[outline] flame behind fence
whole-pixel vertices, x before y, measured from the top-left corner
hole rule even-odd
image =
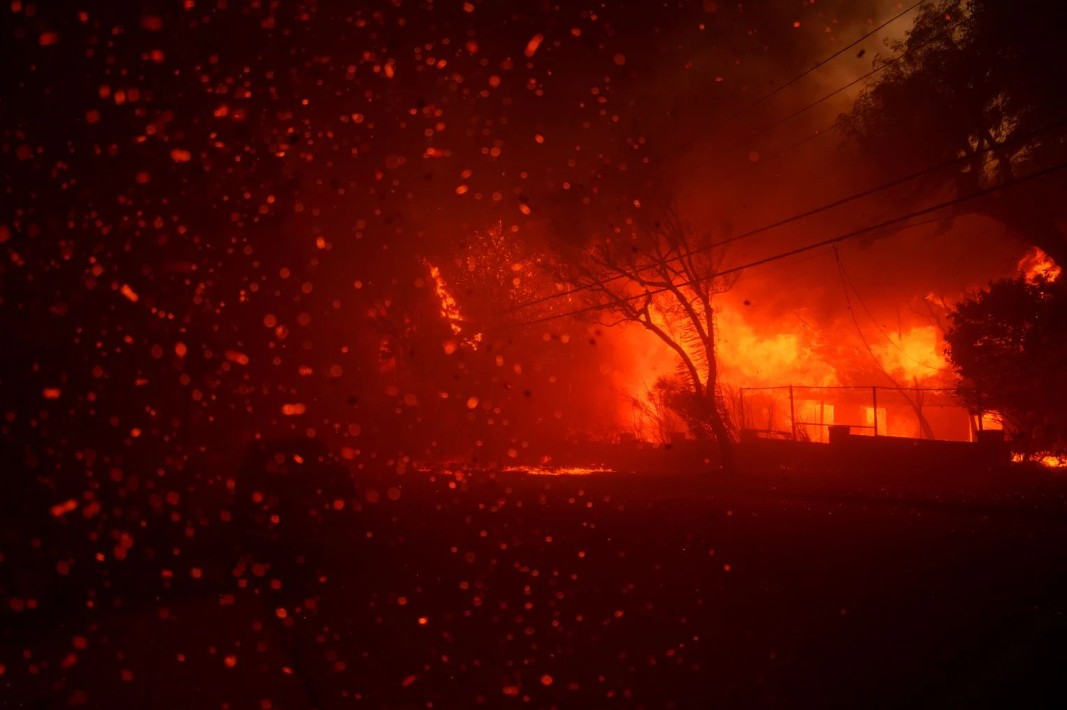
[[[880,386],[814,386],[783,385],[779,386],[740,388],[738,396],[740,427],[744,436],[827,442],[835,429],[853,435],[902,437],[932,440],[959,441],[976,441],[980,431],[1002,429],[995,412],[978,411],[968,403],[979,399],[958,388],[899,388]]]

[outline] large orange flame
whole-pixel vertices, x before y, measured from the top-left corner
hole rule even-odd
[[[916,326],[907,331],[885,334],[885,344],[881,345],[872,344],[872,349],[886,373],[905,386],[916,385],[937,378],[940,373],[947,373],[951,371],[943,352],[943,340],[938,329],[933,326]]]
[[[1053,282],[1061,275],[1062,269],[1044,251],[1037,247],[1033,247],[1020,261],[1018,265],[1019,272],[1025,277],[1027,281],[1034,282],[1041,278]]]
[[[945,357],[943,336],[938,328],[916,314],[890,331],[870,321],[860,337],[852,321],[843,317],[832,333],[821,330],[800,314],[791,317],[778,315],[773,322],[760,322],[749,315],[747,309],[723,297],[716,307],[717,357],[720,390],[731,401],[739,398],[739,389],[797,386],[791,405],[787,388],[771,396],[782,400],[760,419],[773,418],[782,429],[781,420],[791,410],[803,437],[826,442],[829,426],[835,423],[835,415],[860,427],[857,433],[873,433],[876,424],[881,435],[919,436],[916,419],[906,414],[910,405],[904,395],[898,395],[878,406],[877,421],[874,407],[836,411],[834,394],[825,390],[818,393],[808,389],[854,384],[889,386],[893,381],[903,387],[951,388],[957,380]],[[664,441],[685,427],[676,419],[670,422],[668,413],[657,412],[653,386],[660,377],[674,375],[678,371],[676,354],[635,324],[620,329],[626,355],[615,373],[621,393],[617,409],[623,426],[642,440]],[[850,347],[828,347],[819,340],[850,341]],[[683,343],[690,355],[699,360],[699,354]],[[955,436],[968,437],[966,425]]]

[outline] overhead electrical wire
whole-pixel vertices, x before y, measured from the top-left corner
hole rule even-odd
[[[720,270],[708,276],[723,276],[764,265],[827,246],[835,244],[885,228],[898,225],[916,217],[921,216],[1005,190],[1045,177],[1067,168],[1067,160],[1027,175],[1007,181],[998,185],[985,188],[917,210],[870,225],[752,261],[738,266]],[[591,312],[610,309],[612,304],[596,304],[566,312],[548,315],[540,318],[504,325],[508,328],[524,327]],[[659,287],[618,299],[626,301],[644,298],[668,291],[672,287]],[[675,288],[692,285],[692,280],[671,285]]]
[[[862,192],[785,219],[750,231],[705,248],[705,250],[711,250],[754,235],[838,206],[852,200],[861,198],[884,189],[889,189],[899,184],[923,176],[927,171],[920,171],[911,175],[900,178]],[[775,127],[800,114],[817,104],[844,89],[866,78],[903,57],[901,55],[856,80],[837,89],[764,130]],[[992,151],[1062,124],[1058,122],[1043,127],[995,146],[991,146],[976,152],[983,153]],[[514,306],[504,312],[517,310],[549,300],[565,296],[584,289],[578,288],[555,294]],[[780,155],[824,134],[831,129],[836,128],[836,124],[830,127],[805,138],[780,151],[775,155]],[[961,156],[960,158],[930,167],[928,171],[935,171],[944,167],[968,160],[971,156]],[[602,283],[616,280],[623,277],[615,276]]]
[[[893,384],[895,388],[915,410],[920,428],[920,439],[925,432],[933,438],[929,423],[923,415],[921,398],[923,391],[918,389],[919,399],[918,403],[913,401],[906,391],[875,354],[871,345],[859,324],[846,283],[847,275],[836,244],[833,250],[848,310],[859,337],[873,361],[887,379]],[[915,360],[901,350],[908,359],[926,367],[930,367]],[[873,316],[864,304],[864,308],[873,321]],[[874,411],[875,424],[877,429],[877,418],[878,412]],[[856,295],[862,304],[862,299],[853,286]],[[876,403],[873,409],[877,410]]]
[[[719,125],[720,127],[742,116],[749,111],[820,68],[875,34],[886,27],[930,0],[920,0],[874,28],[852,42],[824,58],[804,71],[796,75],[769,92],[761,96],[724,119]]]
[[[778,127],[810,110],[816,106],[851,87],[886,69],[904,58],[906,53],[886,61],[863,75],[839,87],[798,109],[773,123],[765,126],[751,136],[746,137],[747,140]]]
[[[1067,117],[1013,137],[1001,143],[978,150],[972,155],[966,155],[936,164],[804,211],[761,226],[692,251],[693,254],[708,252],[821,213],[865,197],[896,187],[946,168],[972,160],[977,155],[994,152],[1028,140],[1067,123]],[[520,311],[530,307],[602,286],[625,278],[622,274],[609,277],[524,302],[500,311],[499,316]],[[674,257],[666,262],[671,263],[678,261],[682,257]]]
[[[867,316],[887,341],[906,359],[917,365],[932,371],[947,373],[955,373],[954,369],[933,366],[914,358],[895,340],[890,335],[874,316],[848,274],[836,244],[833,248],[834,257],[849,311],[851,315],[858,334],[874,360],[881,366],[880,361],[875,357],[871,346],[863,332],[856,317],[849,291],[850,287]],[[890,380],[896,381],[890,376]]]
[[[772,130],[803,114],[836,95],[882,71],[890,67],[908,56],[915,48],[924,46],[934,39],[939,35],[932,35],[924,41],[909,48],[900,54],[879,64],[871,70],[859,77],[823,95],[789,114],[745,137],[746,141]],[[953,30],[963,22],[965,18],[960,18],[953,23],[942,26],[939,31],[945,32]]]
[[[752,141],[762,135],[800,116],[836,95],[886,69],[906,57],[910,51],[923,46],[934,39],[933,35],[921,43],[892,58],[881,63],[870,71],[855,79],[826,93],[802,107],[775,121],[758,129],[751,133],[730,143],[727,147],[735,148]],[[775,153],[769,157],[776,157],[797,147],[808,141],[825,134],[828,130],[838,128],[836,121],[832,126],[821,130]],[[954,22],[941,28],[942,31],[952,30],[963,22],[963,17]],[[709,164],[713,160],[709,159],[695,164],[694,168]],[[738,174],[736,172],[725,179],[730,180]]]
[[[900,384],[888,373],[875,354],[871,345],[864,333],[860,325],[852,304],[851,298],[845,283],[843,268],[838,255],[836,244],[833,249],[842,286],[848,310],[857,333],[867,352],[875,364],[892,383],[897,390],[901,389]]]
[[[974,156],[962,156],[857,193],[727,239],[694,252],[708,251],[751,236],[770,230],[896,186],[958,163],[970,160]],[[829,56],[770,92],[757,99],[726,119],[730,121],[788,87],[927,1],[920,0],[842,49]],[[760,130],[756,135],[780,126],[833,96],[893,64],[907,55],[902,54],[884,63],[860,77],[834,90]],[[510,313],[596,287],[624,278],[620,275],[576,287],[517,305],[503,312]],[[1064,123],[1061,121],[976,152],[981,153],[1002,149],[1006,146]],[[777,154],[789,151],[836,128],[835,124],[785,148]],[[978,192],[958,199],[962,201],[985,194],[989,191],[1009,187],[1016,182],[1027,180],[1034,176],[1027,176],[1019,180],[988,190]],[[862,229],[860,233],[874,230],[910,217],[907,215]],[[727,273],[762,264],[764,260],[758,262],[719,273]],[[538,322],[568,315],[558,314],[530,322]],[[775,258],[784,258],[796,252],[789,252]],[[924,214],[931,210],[921,210],[911,215]],[[956,202],[950,200],[941,206],[947,206]],[[960,23],[958,21],[947,27],[950,29]]]
[[[731,143],[728,147],[735,148],[752,141],[762,135],[800,116],[834,96],[884,70],[907,56],[916,47],[912,47],[897,56],[884,62],[865,74],[823,95],[802,107],[779,119]],[[841,54],[926,1],[924,0],[913,5],[838,52],[826,58],[780,87],[743,109],[742,113],[778,92]],[[828,134],[830,131],[839,129],[839,123],[835,123],[783,148],[764,158],[762,163],[791,151],[812,140]],[[941,28],[942,32],[951,30],[963,22],[963,17]],[[722,179],[727,183],[736,178],[743,171],[739,169]],[[694,164],[690,169],[695,169],[710,164],[715,159],[709,159]],[[933,36],[916,46],[922,47],[934,38]]]

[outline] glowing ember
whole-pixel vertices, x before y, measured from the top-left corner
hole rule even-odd
[[[524,53],[527,58],[530,58],[534,56],[544,39],[542,34],[538,33],[530,39],[525,49]]]
[[[50,512],[53,517],[60,517],[77,509],[78,503],[76,499],[71,498],[64,502],[53,505],[50,509]]]
[[[231,362],[243,366],[249,364],[249,358],[246,354],[232,350],[226,350],[225,355],[226,359]]]
[[[1040,453],[1029,455],[1017,452],[1012,455],[1012,461],[1015,463],[1023,463],[1027,461],[1038,464],[1047,469],[1067,469],[1067,456],[1048,453]]]
[[[135,303],[139,301],[139,295],[127,284],[123,284],[120,289],[121,294],[130,301]]]
[[[506,472],[543,476],[576,476],[606,473],[615,473],[614,469],[602,467],[583,467],[579,466],[569,467],[533,466],[511,466],[501,469]]]
[[[445,281],[441,275],[439,267],[428,263],[430,275],[434,282],[435,292],[440,302],[440,315],[448,321],[453,334],[459,335],[463,332],[460,324],[463,318],[456,301],[450,292]]]

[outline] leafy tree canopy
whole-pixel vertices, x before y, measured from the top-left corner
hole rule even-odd
[[[1041,277],[1031,280],[1021,277],[1013,280],[1000,280],[960,303],[950,315],[951,326],[946,336],[950,357],[963,378],[964,387],[976,408],[998,411],[1009,430],[1031,440],[1035,446],[1062,450],[1067,440],[1067,408],[1064,404],[1064,395],[1067,391],[1067,370],[1062,366],[1067,360],[1067,285]]]
[[[890,53],[875,60],[883,68],[839,123],[861,153],[898,175],[946,162],[959,161],[916,184],[917,195],[935,190],[963,196],[979,189],[997,186],[1067,160],[1067,150],[1063,138],[1067,108],[1067,69],[1060,52],[1062,30],[1067,24],[1067,5],[1055,2],[992,0],[944,0],[924,5],[905,39],[889,44]],[[962,203],[960,208],[983,213],[1001,222],[1020,237],[1043,249],[1060,265],[1067,263],[1067,236],[1057,223],[1064,217],[1063,202],[1057,197],[1063,186],[1063,173]]]

